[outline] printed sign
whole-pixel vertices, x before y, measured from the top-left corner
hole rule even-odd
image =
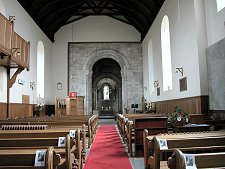
[[[44,150],[37,150],[36,153],[35,158],[35,162],[34,166],[45,166],[45,159],[46,151]]]
[[[165,139],[159,139],[160,149],[160,150],[164,150],[168,149],[167,142],[167,140]]]
[[[65,147],[65,145],[66,137],[59,137],[58,142],[58,147]]]
[[[186,169],[197,169],[195,162],[195,158],[194,155],[190,154],[183,154],[185,155],[185,159]]]
[[[69,134],[70,136],[70,137],[74,138],[76,133],[76,131],[74,130],[70,130]]]

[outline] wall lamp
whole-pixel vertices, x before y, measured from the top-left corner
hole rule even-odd
[[[62,84],[63,83],[59,82],[57,84],[57,90],[62,90]]]
[[[147,86],[144,86],[144,90],[148,91],[147,90]]]
[[[154,82],[154,87],[157,88],[159,87],[159,82],[160,81],[156,80]]]
[[[16,20],[15,16],[9,16],[9,20],[10,22],[14,22]]]
[[[180,72],[183,77],[183,67],[177,67],[176,69],[176,73],[179,73]]]

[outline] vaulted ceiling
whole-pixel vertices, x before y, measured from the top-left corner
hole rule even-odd
[[[115,19],[130,25],[136,28],[136,30],[140,32],[142,41],[158,13],[162,5],[165,0],[17,0],[21,5],[33,19],[42,30],[48,37],[52,41],[54,41],[54,34],[63,26],[79,20],[86,17],[99,15],[108,16]]]

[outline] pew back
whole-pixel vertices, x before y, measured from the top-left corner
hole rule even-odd
[[[220,168],[225,167],[225,152],[219,152],[215,153],[207,153],[191,154],[192,158],[190,158],[193,163],[192,163],[193,165],[191,166],[196,166],[196,168]],[[173,154],[168,160],[168,167],[171,169],[186,169],[187,167],[187,165],[191,165],[192,164],[187,164],[188,162],[186,159],[186,155],[181,151],[179,149],[175,149],[177,150],[174,150]],[[190,157],[190,154],[189,155]]]
[[[35,167],[34,164],[36,152],[36,149],[31,149],[33,150],[28,149],[12,150],[1,150],[0,153],[0,168],[6,168],[4,169],[15,168],[25,168],[25,169],[29,168],[49,169],[56,169],[60,164],[60,155],[55,152],[53,147],[49,147],[46,151],[45,162],[45,166],[41,167]]]
[[[153,142],[153,156],[150,156],[149,161],[150,168],[159,169],[160,169],[160,166],[161,156],[163,152],[171,152],[175,149],[180,149],[183,151],[191,151],[204,150],[217,151],[221,149],[225,149],[225,136],[213,137],[207,137],[187,138],[189,137],[183,138],[168,138],[164,139],[160,138],[160,139],[155,136],[154,135]]]
[[[194,138],[198,138],[207,137],[205,138],[212,137],[216,137],[225,136],[225,131],[213,131],[199,132],[181,133],[167,133],[150,136],[148,134],[148,130],[144,130],[143,134],[144,148],[144,164],[146,169],[149,168],[149,164],[148,162],[151,157],[152,155],[153,157],[154,149],[154,144],[153,139],[155,136],[159,139],[177,139]]]

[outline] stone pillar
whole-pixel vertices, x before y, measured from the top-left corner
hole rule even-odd
[[[86,109],[87,114],[92,114],[92,76],[93,72],[91,70],[90,73],[88,69],[86,72],[86,87],[87,85],[86,92],[86,98],[87,96],[86,101],[87,108]]]
[[[124,110],[124,108],[128,108],[127,101],[127,71],[125,70],[121,70],[122,84],[122,110]]]
[[[122,88],[119,88],[118,93],[118,110],[119,112],[123,112],[123,108],[122,103],[123,105],[122,94]]]

